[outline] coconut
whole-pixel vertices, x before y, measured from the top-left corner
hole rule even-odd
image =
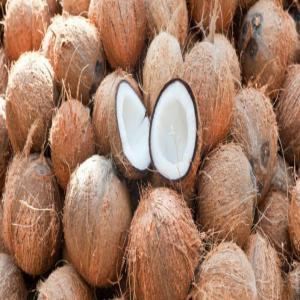
[[[73,15],[78,15],[87,16],[88,11],[90,2],[90,0],[62,0],[62,3],[63,11],[65,11]]]
[[[56,16],[49,28],[42,44],[42,49],[44,53],[49,59],[54,69],[55,77],[73,98],[80,100],[85,104],[87,104],[91,95],[95,92],[100,82],[104,78],[105,66],[101,42],[96,27],[91,24],[87,19],[77,16]]]
[[[186,2],[185,0],[167,0],[162,3],[160,0],[145,0],[145,5],[148,24],[150,35],[154,36],[162,30],[168,32],[172,35],[176,37],[180,43],[181,47],[185,45],[188,29],[188,12]]]
[[[143,192],[139,205],[136,211],[131,225],[128,246],[128,271],[131,299],[185,299],[189,291],[189,287],[202,252],[203,245],[196,227],[193,221],[191,213],[182,197],[172,190],[165,188],[150,188]]]
[[[5,244],[4,246],[3,233],[3,209],[1,201],[0,204],[0,253],[5,253],[6,251]]]
[[[276,251],[268,241],[261,234],[257,233],[251,235],[245,251],[250,262],[253,268],[256,280],[256,284],[258,295],[258,299],[264,300],[267,299],[277,300],[281,300],[281,298],[283,287],[283,280],[281,276],[281,267],[280,260]]]
[[[256,202],[256,190],[255,179],[253,175],[251,165],[242,151],[241,147],[232,143],[232,144],[223,145],[212,153],[205,161],[203,169],[199,174],[198,190],[199,192],[197,200],[198,209],[197,212],[197,222],[203,226],[206,231],[212,231],[217,240],[227,240],[236,242],[241,247],[245,245],[250,235],[251,227],[253,223],[254,209]]]
[[[59,253],[61,234],[60,210],[61,208],[60,197],[57,184],[53,173],[46,159],[41,155],[33,154],[28,157],[17,155],[14,158],[9,168],[6,180],[5,191],[3,198],[3,232],[5,245],[13,257],[17,265],[25,272],[31,275],[39,275],[44,273],[50,269],[55,263]]]
[[[287,286],[286,290],[287,294],[285,296],[287,300],[295,300],[299,299],[300,295],[300,263],[298,262],[297,261],[294,265],[294,269],[293,270],[289,272],[287,279]]]
[[[85,282],[84,282],[71,265],[65,265],[62,267],[58,268],[50,274],[46,281],[38,283],[38,300],[59,299],[89,300],[94,299],[93,294],[91,290]]]
[[[109,286],[112,282],[116,282],[121,271],[126,239],[132,216],[130,205],[130,201],[129,194],[126,187],[115,175],[110,161],[102,157],[95,155],[83,162],[77,170],[72,175],[68,187],[65,202],[63,222],[64,220],[64,233],[66,248],[70,261],[89,284],[102,287]]]
[[[47,133],[51,123],[52,112],[55,106],[57,99],[57,94],[53,70],[48,60],[37,52],[28,52],[21,56],[12,68],[10,74],[6,94],[6,124],[10,141],[14,152],[21,151],[25,144],[29,131],[33,126],[35,129],[35,133],[32,139],[32,150],[39,152],[47,139]]]
[[[0,48],[0,94],[4,94],[6,90],[8,79],[9,60],[8,59],[3,48]]]
[[[236,98],[235,109],[231,131],[234,140],[241,145],[253,168],[254,174],[256,177],[259,196],[259,201],[265,197],[270,187],[273,176],[276,172],[277,160],[277,140],[278,136],[276,118],[272,105],[269,99],[261,92],[252,88],[247,88],[240,91]]]
[[[288,64],[294,60],[296,52],[298,40],[297,32],[294,22],[287,12],[284,11],[275,1],[265,0],[260,0],[249,10],[244,20],[239,39],[239,50],[241,53],[241,64],[244,79],[248,82],[254,80],[258,87],[267,85],[267,92],[273,97],[282,86],[284,79],[284,73]]]
[[[58,5],[58,4],[57,0],[47,0],[48,5],[51,16],[54,16],[57,11]]]
[[[4,42],[6,54],[10,60],[17,60],[22,53],[33,50],[38,50],[45,33],[50,22],[51,14],[47,2],[43,0],[33,0],[29,1],[17,0],[10,0],[8,3],[5,19],[4,28]]]
[[[84,106],[83,104],[76,100],[71,100],[63,103],[57,112],[53,120],[50,132],[51,158],[52,159],[54,172],[58,180],[63,189],[66,189],[68,183],[70,178],[70,174],[74,171],[77,166],[95,153],[95,143],[93,127],[91,121],[89,109]]]
[[[0,298],[10,300],[27,300],[27,292],[24,280],[20,271],[15,265],[13,261],[9,255],[0,252]]]

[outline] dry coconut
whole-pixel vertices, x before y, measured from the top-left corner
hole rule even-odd
[[[296,300],[300,298],[300,263],[298,262],[296,262],[292,271],[289,272],[287,279],[286,289],[286,293],[284,300]]]
[[[4,244],[3,235],[3,210],[2,203],[0,200],[0,253],[6,253],[7,251]]]
[[[284,79],[286,67],[294,60],[297,48],[298,38],[294,21],[275,1],[265,0],[260,0],[249,10],[244,20],[239,39],[239,50],[241,54],[241,65],[244,78],[247,82],[254,81],[258,87],[267,85],[267,93],[274,97],[282,86]]]
[[[12,259],[9,255],[0,252],[0,299],[11,300],[27,300],[27,291],[23,277],[21,272],[14,263]]]
[[[182,197],[172,190],[165,188],[148,188],[142,195],[131,225],[129,238],[127,259],[128,263],[128,268],[129,284],[131,295],[131,299],[184,299],[188,293],[190,284],[201,255],[203,245],[196,227],[193,221],[191,213]]]
[[[62,3],[63,11],[67,12],[73,15],[76,15],[87,16],[88,11],[90,2],[90,0],[62,0]]]
[[[0,48],[0,94],[5,94],[7,86],[8,79],[9,67],[10,64],[8,59],[3,48]]]
[[[258,292],[256,286],[255,276],[252,267],[245,254],[236,244],[227,242],[226,243],[222,243],[209,253],[200,267],[199,271],[198,278],[194,284],[192,291],[190,295],[192,300],[208,299],[213,300],[227,299],[234,300],[256,300],[258,296]]]
[[[258,294],[258,300],[264,300],[268,299],[277,300],[281,300],[281,298],[283,287],[283,280],[281,274],[281,265],[280,260],[276,251],[268,241],[268,240],[258,233],[251,235],[245,251],[254,271],[255,276],[256,280],[256,286]]]
[[[253,168],[254,174],[256,178],[259,195],[259,201],[265,197],[270,187],[273,176],[275,174],[277,165],[277,145],[278,133],[275,114],[269,98],[265,96],[262,92],[251,88],[247,88],[240,91],[236,97],[235,108],[231,133],[235,141],[241,145]]]
[[[35,50],[39,49],[43,38],[50,22],[51,14],[46,0],[32,0],[28,1],[20,0],[10,0],[7,5],[7,8],[4,25],[4,42],[6,54],[10,60],[17,60],[21,54],[27,51]]]
[[[256,189],[255,178],[250,164],[246,157],[242,151],[241,147],[232,143],[222,146],[211,154],[206,160],[203,168],[199,174],[197,206],[198,204],[197,217],[197,222],[203,226],[205,230],[212,231],[217,240],[227,240],[236,242],[239,246],[243,247],[249,238],[254,215],[254,207],[256,203]]]
[[[155,36],[157,34],[161,31],[166,31],[177,38],[182,48],[185,44],[188,30],[188,14],[187,5],[185,0],[166,0],[162,2],[159,0],[145,0],[145,5],[148,24],[148,28],[151,36]]]
[[[61,299],[86,300],[92,300],[94,299],[92,291],[88,285],[84,282],[71,265],[65,265],[65,266],[58,268],[50,274],[46,281],[39,283],[37,288],[38,292],[38,300]]]
[[[177,39],[173,36],[166,32],[162,32],[154,38],[149,47],[147,53],[143,68],[143,88],[145,103],[148,110],[150,114],[152,113],[158,96],[161,90],[166,83],[173,78],[175,78],[179,68],[183,65],[183,59],[181,51],[180,46]]]
[[[90,116],[90,110],[77,100],[70,100],[65,102],[64,102],[58,110],[52,122],[52,126],[50,131],[51,159],[52,159],[54,172],[58,180],[58,182],[65,191],[71,174],[79,164],[80,164],[95,153],[95,143],[94,132]]]
[[[105,65],[101,42],[96,27],[90,23],[87,19],[79,16],[56,16],[49,27],[42,44],[42,49],[44,53],[49,59],[53,67],[55,73],[55,77],[73,98],[77,99],[86,104],[88,103],[91,95],[95,92],[105,73]]]
[[[33,154],[28,157],[16,155],[11,164],[8,171],[3,199],[3,231],[5,245],[13,257],[17,265],[25,272],[31,275],[40,275],[52,268],[58,257],[61,238],[61,228],[60,215],[61,205],[58,187],[53,173],[46,159],[42,155]]]
[[[129,194],[124,184],[118,179],[113,170],[111,161],[96,155],[84,161],[72,175],[68,187],[65,202],[63,222],[64,220],[64,235],[68,255],[71,262],[77,270],[90,285],[102,287],[109,286],[112,282],[116,282],[121,271],[123,255],[125,250],[127,233],[129,229],[132,217]]]

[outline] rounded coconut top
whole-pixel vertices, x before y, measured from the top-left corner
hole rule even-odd
[[[88,11],[90,3],[90,0],[62,0],[62,3],[63,11],[67,12],[73,15],[76,15],[87,16]]]
[[[8,79],[9,67],[10,64],[5,52],[3,48],[0,48],[0,94],[5,94],[7,86]]]

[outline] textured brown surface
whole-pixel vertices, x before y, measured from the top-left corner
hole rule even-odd
[[[63,10],[73,15],[76,15],[87,16],[88,11],[90,2],[90,0],[62,0],[62,4]]]
[[[5,94],[6,89],[8,80],[9,66],[10,64],[8,59],[3,48],[0,48],[0,94]]]
[[[51,16],[54,16],[57,11],[58,7],[58,0],[47,0],[48,5]]]
[[[287,279],[286,290],[286,295],[283,296],[287,297],[282,299],[284,300],[295,300],[300,299],[300,264],[299,262],[295,262],[295,264],[293,270],[289,272]]]
[[[3,235],[3,211],[2,202],[0,202],[0,253],[6,253],[7,251],[4,244]]]

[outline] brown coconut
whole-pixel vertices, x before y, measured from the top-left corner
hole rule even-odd
[[[10,60],[17,60],[21,54],[27,51],[35,50],[39,49],[43,38],[50,22],[51,14],[46,0],[32,0],[28,1],[20,0],[11,0],[8,2],[4,26],[5,27],[4,34],[4,42],[6,54]]]
[[[199,172],[198,194],[197,203],[198,207],[197,214],[197,221],[207,230],[212,231],[216,239],[234,241],[240,246],[243,247],[249,238],[254,215],[254,207],[256,203],[256,185],[251,166],[245,155],[242,151],[241,147],[232,143],[222,146],[210,155],[206,160],[203,169]]]
[[[273,176],[276,172],[277,160],[277,144],[278,134],[275,114],[269,98],[265,96],[262,92],[251,88],[247,88],[240,91],[236,97],[235,108],[231,132],[234,140],[241,145],[253,168],[254,174],[256,178],[259,195],[259,201],[265,197],[270,187]]]
[[[52,158],[54,172],[61,186],[65,191],[70,178],[70,175],[74,170],[80,164],[95,153],[95,143],[94,132],[90,116],[90,110],[77,100],[70,100],[65,102],[64,102],[58,110],[52,122],[52,126],[50,132],[51,160]]]
[[[52,268],[58,257],[61,238],[61,229],[60,214],[61,206],[58,188],[54,175],[45,157],[35,154],[33,154],[28,157],[16,155],[11,164],[8,171],[3,199],[3,221],[4,239],[5,245],[13,257],[17,265],[25,272],[31,275],[40,275]]]
[[[0,94],[4,94],[6,90],[8,80],[9,66],[9,61],[7,57],[3,48],[0,48]]]
[[[7,252],[7,251],[4,244],[3,235],[3,209],[1,201],[0,204],[0,253],[4,253]]]
[[[286,288],[286,294],[285,294],[283,299],[286,300],[296,300],[300,298],[300,263],[295,261],[293,270],[289,272],[287,279]]]
[[[258,300],[272,299],[273,300],[281,300],[281,298],[283,287],[283,280],[281,274],[281,265],[280,260],[276,251],[268,241],[268,240],[258,233],[251,235],[245,251],[254,271],[255,276],[256,280],[256,286],[258,294]]]
[[[292,63],[295,58],[298,40],[295,24],[291,17],[275,1],[265,0],[260,0],[248,11],[243,23],[242,29],[240,34],[238,47],[241,55],[241,63],[243,75],[246,82],[254,81],[258,87],[267,85],[267,93],[272,96],[276,95],[278,91],[282,86],[284,79],[284,73],[288,64]]]
[[[88,11],[90,2],[90,0],[62,0],[62,3],[63,11],[67,12],[73,15],[76,15],[87,16]]]
[[[27,291],[23,277],[21,272],[14,263],[12,259],[9,255],[0,252],[0,298],[4,300],[27,300]]]
[[[142,194],[140,202],[133,219],[130,230],[127,261],[128,261],[128,267],[129,285],[132,299],[185,299],[188,293],[190,284],[201,255],[203,245],[196,227],[193,221],[191,213],[182,197],[171,189],[164,188],[148,189]]]
[[[112,282],[116,282],[121,271],[123,258],[126,242],[127,232],[130,226],[132,215],[131,211],[129,194],[126,187],[117,177],[114,173],[111,161],[99,156],[95,155],[85,161],[72,175],[67,191],[64,209],[64,234],[67,251],[70,261],[87,282],[93,286],[98,286],[102,287],[109,286]]]
[[[198,277],[193,286],[190,299],[195,300],[205,299],[214,300],[224,299],[237,300],[256,300],[258,296],[258,292],[256,286],[255,275],[251,265],[243,251],[234,243],[224,242],[226,243],[222,243],[209,253],[200,267]]]
[[[51,63],[55,73],[55,77],[73,98],[77,99],[86,104],[89,102],[89,98],[96,90],[100,82],[104,78],[105,65],[101,42],[96,27],[91,24],[87,19],[79,16],[65,16],[56,16],[53,20],[42,43],[42,50]]]
[[[90,288],[82,279],[77,273],[73,266],[69,265],[65,265],[62,267],[58,268],[50,274],[50,275],[44,282],[40,282],[37,287],[38,291],[38,300],[61,299],[86,300],[92,300],[94,299],[92,291]]]
[[[175,78],[177,73],[179,69],[183,63],[183,59],[180,47],[177,38],[166,32],[162,32],[154,38],[149,47],[147,53],[143,68],[143,87],[144,97],[147,109],[151,115],[158,96],[161,90],[166,83],[173,78]]]
[[[185,44],[188,30],[188,14],[187,5],[185,0],[166,0],[162,2],[159,0],[145,0],[145,5],[148,24],[148,30],[150,31],[150,35],[154,36],[161,31],[166,31],[177,38],[182,48]]]

